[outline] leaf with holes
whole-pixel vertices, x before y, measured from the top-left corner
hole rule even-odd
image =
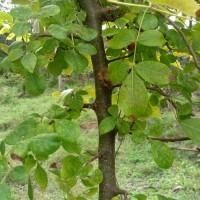
[[[146,81],[153,84],[160,85],[164,85],[169,83],[170,81],[170,77],[171,71],[169,67],[162,63],[154,61],[144,61],[139,63],[138,63],[135,68],[139,75]]]
[[[168,146],[163,143],[159,141],[154,141],[156,140],[152,141],[151,142],[151,153],[154,159],[154,160],[159,167],[166,169],[170,168],[172,165],[174,160],[174,156],[173,152]]]

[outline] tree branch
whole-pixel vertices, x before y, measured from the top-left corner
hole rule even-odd
[[[169,19],[166,15],[162,14],[166,19],[177,31],[182,37],[185,42],[187,47],[193,58],[197,69],[200,71],[200,62],[195,52],[192,47],[192,46],[188,40],[183,32],[176,23]]]
[[[160,138],[152,137],[148,137],[148,139],[153,140],[157,140],[163,142],[177,142],[191,140],[191,139],[187,137],[173,138]]]
[[[179,147],[172,147],[172,149],[179,150],[187,151],[191,151],[200,152],[200,147],[189,148]]]
[[[125,14],[125,12],[121,10],[119,6],[112,6],[114,7],[104,8],[100,9],[102,10],[102,15],[104,20],[106,21],[110,21],[112,22],[121,17]]]
[[[97,152],[94,156],[85,163],[85,166],[88,166],[89,165],[94,161],[99,158],[103,156],[105,154],[102,152]]]
[[[134,52],[133,52],[128,55],[116,58],[112,59],[113,60],[108,60],[108,64],[109,63],[119,60],[128,58],[134,55]]]

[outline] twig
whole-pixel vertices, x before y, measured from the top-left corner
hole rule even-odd
[[[40,38],[49,37],[53,37],[51,35],[46,33],[47,34],[36,34],[35,37],[36,40]]]
[[[178,108],[175,102],[170,98],[170,94],[165,93],[162,89],[157,86],[153,85],[154,86],[148,86],[147,89],[151,90],[156,91],[167,99],[167,101],[171,103],[171,104],[174,108],[176,111]]]
[[[120,57],[110,60],[108,60],[108,64],[109,63],[119,60],[125,59],[130,57],[134,55],[134,52],[133,52],[128,55]]]
[[[94,156],[85,163],[85,167],[86,166],[90,165],[93,161],[103,156],[105,154],[102,152],[97,152]]]
[[[191,140],[191,139],[187,137],[173,138],[160,138],[152,137],[148,137],[148,139],[153,140],[157,140],[163,142],[175,142],[184,141]]]
[[[191,151],[200,152],[200,147],[189,148],[179,147],[172,147],[172,149],[179,150],[187,151]]]
[[[124,140],[124,138],[123,136],[118,147],[115,153],[115,157],[116,157],[122,144]]]
[[[166,19],[178,32],[182,37],[185,42],[187,47],[191,54],[193,58],[197,69],[200,71],[200,62],[195,52],[192,47],[192,46],[188,40],[183,32],[176,23],[169,19],[166,15],[162,14]]]
[[[165,97],[170,97],[170,95],[166,93],[160,88],[158,86],[152,85],[150,86],[145,87],[150,90],[156,91],[160,94]]]

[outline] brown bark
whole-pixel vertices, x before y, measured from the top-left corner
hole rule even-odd
[[[81,0],[79,2],[80,8],[84,10],[87,14],[86,23],[87,27],[94,29],[98,32],[98,36],[93,40],[93,44],[97,50],[97,55],[92,56],[92,60],[94,76],[95,81],[96,93],[96,99],[94,105],[98,121],[98,126],[101,121],[105,118],[109,116],[108,111],[107,111],[111,104],[111,97],[112,91],[110,88],[106,88],[103,84],[98,81],[98,73],[103,69],[108,67],[108,64],[104,48],[104,44],[102,36],[102,23],[105,16],[105,9],[100,6],[97,1],[93,0]],[[99,200],[110,200],[122,191],[118,189],[116,182],[115,167],[115,131],[110,132],[101,136],[99,134],[99,147],[98,151],[103,155],[98,158],[99,167],[103,174],[103,180],[99,187]]]

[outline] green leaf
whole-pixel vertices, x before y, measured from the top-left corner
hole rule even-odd
[[[59,43],[55,38],[51,38],[47,40],[46,39],[45,45],[44,43],[42,50],[41,48],[41,53],[44,54],[46,54],[54,52],[57,47],[58,47]]]
[[[118,105],[113,105],[108,108],[108,112],[114,117],[117,118],[119,113]]]
[[[56,5],[49,5],[45,6],[41,8],[40,9],[37,13],[33,15],[34,18],[39,19],[45,18],[49,17],[54,16],[60,13],[60,8]]]
[[[1,182],[0,184],[0,188],[1,200],[12,200],[11,196],[11,192],[9,187],[5,182]]]
[[[141,28],[144,30],[151,30],[155,29],[158,25],[158,20],[156,16],[152,14],[145,14],[144,18],[143,19],[143,14],[140,14],[137,19],[137,22],[139,26],[141,25]],[[141,23],[141,21],[142,22],[142,26]]]
[[[68,64],[66,63],[64,58],[65,54],[65,52],[63,50],[59,49],[58,49],[54,58],[54,61],[49,63],[48,67],[48,71],[55,76],[57,76],[61,74],[63,69],[66,68],[67,68]]]
[[[127,46],[133,42],[135,42],[137,34],[136,31],[128,29],[122,29],[113,37],[114,38],[108,41],[109,47],[113,48],[114,49],[121,49]]]
[[[154,137],[159,137],[161,134],[162,136],[162,134],[164,130],[163,125],[158,122],[156,123],[157,122],[150,124],[150,128],[148,129],[149,131],[149,135],[153,136]]]
[[[48,32],[54,37],[61,40],[67,39],[66,38],[68,34],[68,33],[67,29],[62,26],[61,26],[57,24],[51,24],[48,28]]]
[[[63,141],[62,144],[63,148],[69,153],[73,153],[80,154],[82,149],[81,148],[78,144],[77,142],[72,142],[74,143],[70,142],[67,142]]]
[[[25,77],[25,86],[27,90],[31,95],[36,96],[37,96],[41,94],[45,91],[46,87],[46,83],[44,78],[43,76],[38,74],[39,73],[33,72],[35,73],[27,73]]]
[[[91,41],[96,38],[98,34],[96,30],[88,28],[84,28],[80,29],[78,34],[80,38],[84,40],[89,42],[90,41]]]
[[[168,29],[170,30],[166,31],[166,37],[168,41],[169,45],[176,46],[179,50],[183,50],[186,46],[185,42],[179,33],[173,29]]]
[[[145,61],[138,63],[135,68],[138,74],[146,81],[153,84],[160,85],[168,84],[170,81],[170,77],[171,71],[169,67],[162,63],[154,61]]]
[[[163,143],[159,141],[153,140],[155,141],[151,141],[151,153],[154,159],[154,160],[158,166],[162,168],[167,169],[172,166],[174,159],[174,155],[172,151],[168,146]]]
[[[1,141],[0,146],[0,151],[1,155],[3,155],[4,156],[6,148],[5,147],[5,142],[3,141]]]
[[[32,155],[27,155],[29,156],[25,157],[24,162],[24,166],[28,169],[30,169],[34,167],[36,163],[36,161]]]
[[[166,41],[163,35],[160,31],[156,30],[147,30],[140,34],[138,42],[139,43],[145,46],[160,46],[164,45]]]
[[[192,104],[190,103],[185,103],[181,105],[180,105],[178,109],[178,115],[181,116],[185,116],[192,115]]]
[[[33,188],[30,177],[29,176],[28,185],[28,196],[30,200],[33,200],[34,198]]]
[[[80,111],[82,109],[83,105],[83,100],[82,96],[76,93],[75,95],[71,93],[69,94],[64,98],[64,103],[65,101],[66,105],[68,105],[71,110],[76,111]]]
[[[132,132],[131,139],[134,143],[139,144],[143,143],[147,140],[147,136],[145,135],[143,130],[136,130]]]
[[[133,72],[131,72],[127,77],[123,83],[119,93],[119,107],[126,116],[130,117],[138,117],[144,114],[147,109],[148,101],[148,93],[144,84],[140,78]]]
[[[39,187],[44,191],[46,190],[48,183],[47,173],[45,171],[41,166],[39,163],[38,163],[36,168],[34,172],[34,174],[35,180]]]
[[[48,63],[48,57],[43,55],[39,55],[38,54],[37,59],[36,67],[40,68],[41,67],[45,67]]]
[[[111,131],[115,128],[116,122],[116,118],[115,118],[111,116],[110,116],[106,118],[101,121],[99,131],[100,131],[100,135],[102,135]]]
[[[200,119],[196,118],[190,118],[192,119],[187,119],[180,122],[181,127],[184,133],[194,142],[198,144],[200,144]]]
[[[76,142],[76,141],[79,137],[81,134],[81,130],[79,126],[75,123],[71,121],[64,119],[60,119],[62,120],[55,120],[55,125],[56,131],[58,134],[61,140],[67,142]]]
[[[34,71],[35,65],[36,67],[37,58],[35,54],[31,52],[26,52],[24,56],[22,58],[21,62],[25,69],[26,69],[31,73],[35,72]]]
[[[28,33],[28,32],[31,28],[31,24],[29,22],[25,22],[23,21],[21,22],[17,22],[13,25],[12,30],[13,33],[17,36],[23,36]]]
[[[24,166],[17,166],[16,168],[15,166],[9,174],[9,177],[14,181],[21,181],[28,180],[29,172]]]
[[[0,156],[0,179],[2,179],[6,172],[8,167],[8,162],[6,158],[2,156]]]
[[[91,188],[83,195],[88,199],[90,197],[91,197],[97,193],[98,192],[98,188],[94,187],[96,188]]]
[[[78,43],[78,46],[77,44],[76,48],[80,53],[90,55],[95,55],[97,53],[96,49],[93,45],[89,43],[85,43],[81,42],[82,43]]]
[[[192,34],[192,46],[195,51],[200,51],[200,36],[199,38],[200,32],[198,31],[193,31]]]
[[[111,80],[112,84],[114,85],[121,84],[122,81],[127,77],[129,68],[129,65],[125,62],[121,60],[113,62],[110,64],[109,64],[108,68],[108,72],[106,76],[106,79]]]
[[[30,150],[36,155],[40,156],[45,157],[53,153],[59,149],[61,145],[61,142],[57,134],[53,133],[49,133],[45,134],[45,133],[36,136],[32,138],[31,137],[29,148],[30,146]]]
[[[138,200],[147,200],[147,196],[143,194],[138,194],[133,196]]]
[[[103,175],[100,169],[96,169],[93,173],[92,175],[85,179],[82,179],[83,184],[89,187],[90,187],[100,184],[103,180]]]
[[[76,73],[82,73],[88,65],[88,61],[86,57],[81,54],[77,51],[73,49],[69,50],[67,50],[65,54],[65,60],[73,69]]]
[[[158,194],[158,196],[157,194],[158,200],[176,200],[176,199],[169,197],[168,197]]]
[[[27,154],[29,149],[29,143],[27,140],[25,141],[20,142],[13,146],[13,148],[11,150],[12,153],[20,157],[20,158],[24,158]]]
[[[10,145],[14,145],[19,142],[23,140],[28,139],[36,135],[36,125],[37,125],[36,121],[32,118],[26,120],[25,121],[18,125],[18,127],[14,130],[9,133],[4,140],[5,143]]]
[[[52,107],[48,110],[48,115],[46,116],[50,119],[60,119],[66,117],[68,114],[65,109],[65,108],[62,107],[58,105],[54,104],[50,106]]]
[[[14,61],[17,60],[23,56],[24,52],[22,49],[14,49],[10,51],[8,55],[8,57],[10,61]]]
[[[15,4],[21,5],[25,5],[30,3],[29,0],[12,0],[12,3]]]
[[[10,13],[13,18],[15,18],[23,20],[28,20],[32,14],[31,8],[27,7],[26,7],[18,6],[20,7],[16,7],[11,10]]]
[[[42,43],[42,42],[38,40],[33,40],[35,41],[31,41],[28,43],[27,50],[33,52],[37,51],[40,47],[41,49]]]
[[[193,0],[184,0],[184,4],[182,0],[153,0],[151,1],[154,5],[155,4],[165,5],[179,10],[190,16],[196,17],[200,17],[196,15],[196,12],[200,9],[198,4]]]
[[[130,129],[131,123],[132,122],[124,120],[120,118],[117,120],[118,135],[121,136],[123,136],[129,134],[130,133]]]
[[[81,168],[83,164],[80,160],[80,158],[76,156],[70,155],[66,157],[62,160],[61,176],[66,180],[73,177],[78,175]]]

